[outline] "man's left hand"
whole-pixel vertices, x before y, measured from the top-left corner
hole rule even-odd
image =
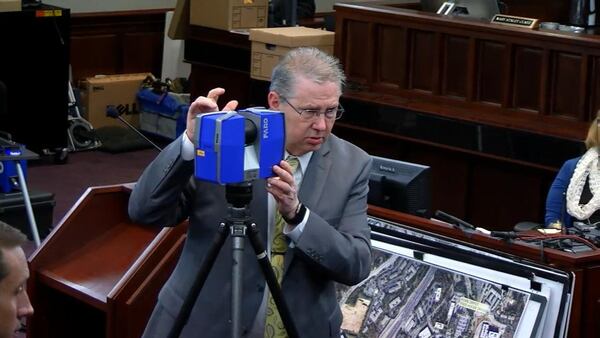
[[[273,195],[277,203],[277,207],[281,215],[288,219],[292,219],[294,217],[299,204],[297,189],[292,172],[292,168],[288,162],[282,160],[279,164],[273,167],[273,171],[277,176],[267,179],[267,191]]]

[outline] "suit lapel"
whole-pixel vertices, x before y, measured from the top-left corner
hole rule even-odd
[[[313,154],[304,175],[299,193],[299,200],[311,210],[317,210],[317,205],[325,187],[327,177],[332,165],[330,154],[330,145],[329,140],[322,145],[322,147]],[[288,250],[286,253],[284,263],[284,278],[294,256],[293,253],[294,250]]]
[[[331,168],[331,159],[329,155],[330,151],[329,143],[328,142],[323,145],[323,147],[314,153],[303,178],[302,185],[299,192],[299,199],[308,207],[315,208],[322,194],[326,182],[327,176]]]

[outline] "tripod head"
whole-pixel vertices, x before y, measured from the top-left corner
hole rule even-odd
[[[252,199],[252,181],[246,181],[241,183],[226,184],[226,199],[229,204],[236,208],[243,208],[247,207]]]

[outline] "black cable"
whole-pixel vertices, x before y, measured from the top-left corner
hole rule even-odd
[[[516,238],[526,241],[539,241],[542,243],[549,240],[558,240],[558,241],[566,239],[572,240],[576,242],[580,242],[588,247],[592,250],[598,250],[595,244],[585,238],[575,235],[558,234],[554,235],[541,235],[537,236],[527,235],[520,235]]]

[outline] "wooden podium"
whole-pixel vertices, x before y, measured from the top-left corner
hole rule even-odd
[[[185,241],[187,223],[171,228],[155,228],[132,223],[128,218],[127,207],[130,190],[126,185],[89,188],[67,215],[30,259],[31,276],[28,283],[28,291],[36,314],[28,320],[27,338],[53,337],[140,337],[157,299],[158,292],[174,268]]]

